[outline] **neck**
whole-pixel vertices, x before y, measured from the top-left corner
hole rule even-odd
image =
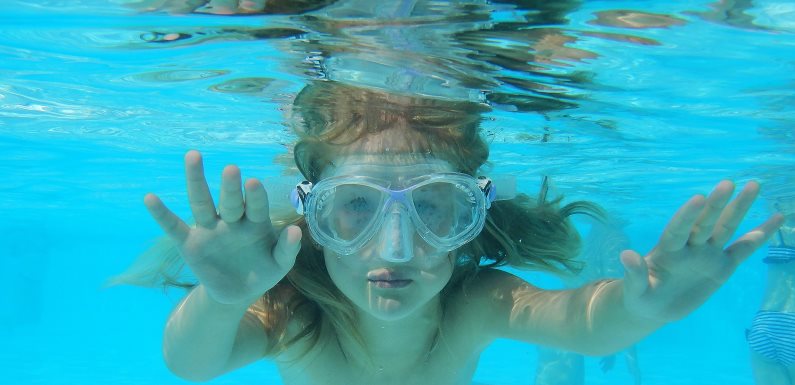
[[[377,318],[364,311],[358,311],[359,319],[358,329],[367,344],[368,352],[372,362],[377,366],[384,369],[393,368],[400,370],[399,366],[412,366],[424,361],[435,344],[442,317],[442,309],[440,300],[438,296],[405,317],[395,320],[385,320]]]

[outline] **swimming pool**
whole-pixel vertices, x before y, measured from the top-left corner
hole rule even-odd
[[[145,192],[156,191],[179,213],[186,214],[181,157],[189,147],[203,150],[211,186],[217,186],[222,165],[235,162],[251,177],[281,176],[284,167],[277,161],[294,138],[285,126],[282,109],[309,79],[325,78],[442,97],[481,101],[494,107],[483,122],[490,134],[494,173],[515,174],[523,191],[534,192],[543,174],[551,176],[556,190],[570,199],[595,200],[625,221],[635,249],[647,251],[674,210],[693,193],[705,193],[721,178],[793,182],[795,155],[793,68],[795,64],[795,6],[786,1],[689,1],[685,2],[617,1],[556,2],[557,6],[519,7],[500,2],[429,3],[416,22],[376,28],[364,22],[338,26],[327,20],[354,20],[343,5],[307,13],[327,17],[175,15],[133,12],[119,1],[6,1],[0,4],[0,195],[0,275],[3,383],[16,384],[184,384],[166,370],[159,351],[163,322],[181,293],[125,287],[102,288],[107,278],[121,271],[161,233],[140,202]],[[638,345],[644,384],[753,384],[743,333],[759,304],[766,272],[755,254],[707,304],[685,320],[665,327]],[[475,381],[490,384],[531,384],[535,369],[536,348],[502,341],[484,354]],[[268,363],[261,363],[212,381],[217,384],[278,383],[278,375]],[[631,383],[620,362],[615,370],[602,375],[597,359],[587,360],[587,384]],[[760,200],[745,225],[761,222],[767,211]],[[527,274],[537,285],[553,287],[558,281],[540,274]],[[336,50],[346,52],[324,61],[324,53]],[[391,50],[371,51],[387,43]]]

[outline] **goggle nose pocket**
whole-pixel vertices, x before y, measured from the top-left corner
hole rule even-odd
[[[410,218],[407,208],[401,203],[396,202],[388,209],[388,213],[382,229],[380,238],[381,244],[379,252],[382,259],[391,262],[407,262],[411,260],[414,252],[413,237],[415,230]]]

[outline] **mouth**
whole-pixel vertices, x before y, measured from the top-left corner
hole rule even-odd
[[[367,275],[367,279],[370,284],[380,288],[402,288],[411,284],[414,281],[393,271],[385,269],[373,270]]]
[[[373,285],[380,288],[402,288],[407,286],[413,282],[412,280],[374,280],[368,279],[368,282]]]

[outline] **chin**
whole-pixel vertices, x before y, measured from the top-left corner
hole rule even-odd
[[[416,304],[409,304],[397,299],[379,297],[379,298],[370,300],[369,308],[363,310],[373,317],[383,321],[395,321],[400,320],[406,317],[416,310],[419,306]]]
[[[374,318],[384,321],[395,321],[403,319],[423,309],[430,299],[411,290],[394,292],[394,291],[368,287],[363,294],[361,291],[358,295],[362,295],[358,301],[354,301],[363,312]]]

